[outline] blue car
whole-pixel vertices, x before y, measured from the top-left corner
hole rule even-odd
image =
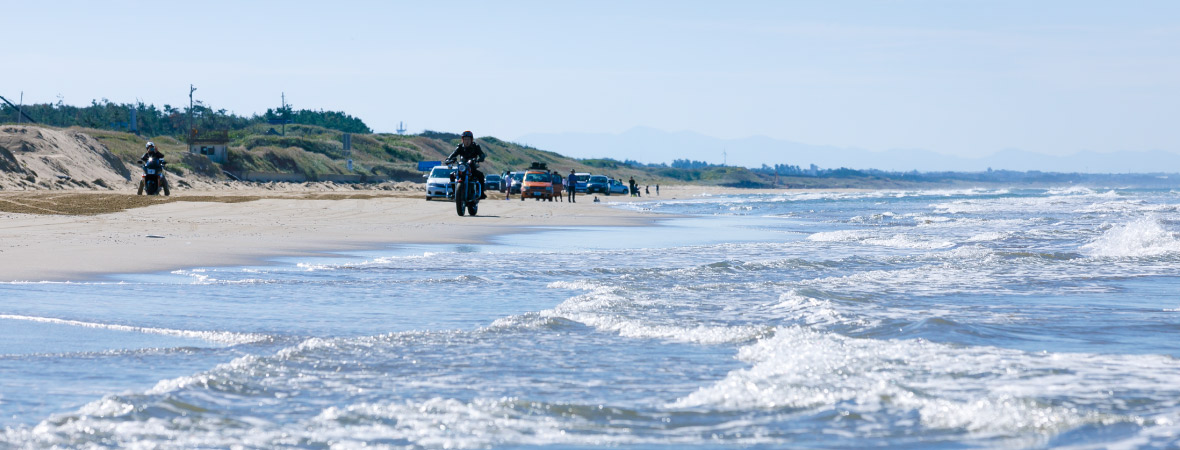
[[[485,178],[486,186],[483,188],[487,191],[492,191],[494,190],[498,191],[502,190],[501,183],[501,179],[500,175],[486,175]]]
[[[585,193],[587,189],[587,184],[589,179],[591,175],[588,173],[575,173],[576,183],[574,187],[577,193]]]

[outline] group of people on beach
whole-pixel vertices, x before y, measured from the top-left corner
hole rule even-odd
[[[629,181],[629,192],[631,197],[643,197],[640,193],[639,185],[632,177]],[[644,185],[643,194],[646,195],[651,195],[650,185]],[[659,196],[659,186],[660,185],[656,184],[656,195]]]
[[[568,179],[561,176],[559,172],[553,171],[549,172],[551,182],[553,186],[553,191],[559,194],[554,197],[558,202],[565,201],[563,196],[568,196],[568,202],[576,202],[576,189],[567,186],[576,186],[577,180],[575,174],[575,170],[571,169]],[[516,181],[512,176],[510,172],[506,172],[501,175],[503,186],[502,190],[505,192],[505,199],[510,200]]]
[[[556,171],[550,171],[551,182],[553,185],[553,191],[560,194],[554,197],[559,201],[563,201],[563,195],[568,198],[568,202],[576,202],[577,184],[578,181],[575,169],[570,169],[568,177],[563,177]],[[633,177],[629,179],[628,193],[632,197],[641,197],[645,195],[651,196],[651,185],[644,185],[642,190],[636,181]],[[501,177],[503,185],[502,189],[506,194],[505,199],[510,200],[516,181],[512,176],[510,172],[505,172]],[[659,194],[660,186],[656,183],[655,188],[657,197]],[[594,201],[598,201],[596,196]]]

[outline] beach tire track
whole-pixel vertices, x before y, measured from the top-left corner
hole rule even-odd
[[[38,206],[5,198],[0,198],[0,210],[7,212],[30,214],[43,214],[64,215],[69,213]],[[4,207],[3,203],[12,205],[15,207]]]

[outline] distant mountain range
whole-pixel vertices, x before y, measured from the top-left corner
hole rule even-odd
[[[1125,151],[1106,153],[1083,151],[1067,156],[1055,156],[1018,150],[1005,150],[983,158],[968,158],[915,149],[901,149],[878,151],[806,144],[760,136],[737,139],[722,139],[691,132],[670,132],[644,127],[636,127],[620,134],[590,133],[543,133],[520,136],[515,142],[577,158],[610,158],[620,160],[633,160],[645,163],[670,163],[677,158],[757,168],[762,165],[789,164],[807,168],[811,163],[823,168],[879,169],[893,171],[952,171],[975,172],[989,169],[1026,171],[1100,173],[1180,173],[1180,154],[1157,150],[1137,152]]]

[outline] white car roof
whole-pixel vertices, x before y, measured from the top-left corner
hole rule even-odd
[[[449,177],[449,174],[454,171],[454,169],[450,169],[446,167],[437,167],[432,169],[428,176],[430,178],[436,178]],[[441,172],[441,176],[434,176],[436,172]]]

